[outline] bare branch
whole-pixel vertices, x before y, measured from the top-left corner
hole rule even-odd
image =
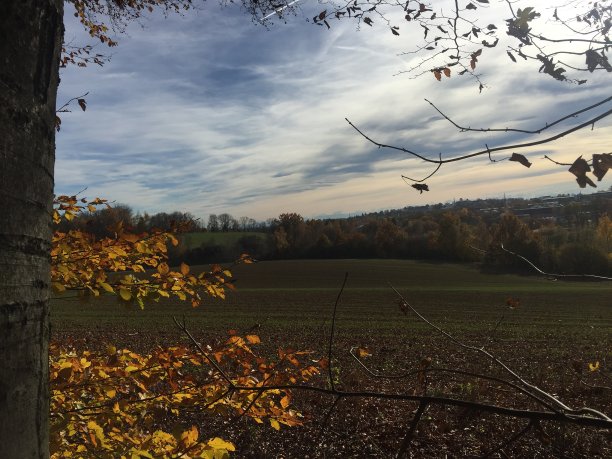
[[[570,163],[564,163],[558,162],[554,160],[547,155],[545,155],[544,158],[547,159],[555,164],[562,166],[572,166],[572,164]]]
[[[503,407],[495,405],[439,396],[414,395],[368,391],[344,391],[328,389],[321,387],[296,384],[290,385],[273,385],[264,387],[242,386],[235,386],[235,391],[264,392],[274,390],[300,390],[336,396],[340,395],[344,398],[368,398],[384,400],[424,401],[428,404],[452,406],[470,408],[480,411],[512,417],[554,422],[612,429],[612,419],[582,415],[582,410],[577,410],[575,414],[560,413]]]
[[[201,346],[190,333],[186,326],[184,317],[180,323],[174,315],[172,318],[177,327],[189,338],[192,343],[198,350],[220,375],[228,384],[231,390],[232,390],[236,387],[231,379],[204,350]]]
[[[413,418],[409,428],[402,442],[398,451],[397,458],[400,459],[405,457],[407,451],[414,434],[422,416],[424,412],[428,405],[426,401],[422,400]]]
[[[507,150],[524,148],[543,144],[551,142],[579,130],[592,125],[612,114],[612,109],[611,109],[593,118],[578,125],[568,129],[560,133],[542,140],[524,143],[508,145],[485,149],[476,152],[442,160],[434,160],[423,155],[404,148],[391,145],[383,144],[372,139],[366,135],[360,130],[347,118],[344,119],[361,135],[367,140],[380,148],[386,148],[404,152],[414,156],[426,162],[437,164],[443,164],[460,161],[490,153]]]
[[[335,388],[332,367],[332,352],[333,344],[335,329],[335,325],[337,314],[337,309],[340,298],[342,294],[348,278],[348,271],[345,275],[342,285],[337,297],[334,305],[332,319],[330,335],[328,347],[328,371],[329,383],[332,390],[336,389]]]
[[[424,373],[446,373],[472,377],[485,380],[491,381],[508,386],[552,411],[557,410],[550,404],[516,384],[510,381],[492,376],[472,372],[463,370],[442,368],[428,368],[416,370],[412,370],[407,372],[392,375],[379,373],[374,372],[364,364],[358,356],[354,354],[354,347],[349,351],[352,356],[361,366],[368,375],[374,378],[383,379],[404,379]]]
[[[69,105],[74,101],[76,101],[82,99],[87,96],[90,92],[87,92],[82,95],[74,97],[70,99],[57,109],[56,108],[56,113],[62,113],[71,112],[68,108]]]
[[[491,153],[509,150],[525,148],[549,143],[559,139],[579,130],[589,126],[594,126],[594,124],[612,114],[612,109],[605,112],[590,119],[578,125],[572,127],[550,137],[536,141],[507,145],[491,148],[487,144],[485,149],[471,153],[458,156],[446,159],[439,159],[435,160],[424,155],[405,148],[392,145],[384,144],[374,140],[363,132],[347,118],[345,118],[348,124],[367,140],[379,148],[385,148],[406,153],[422,160],[425,162],[440,165],[460,161],[487,154],[492,162]],[[428,175],[425,179],[414,181],[422,181],[430,177],[439,171],[440,167],[438,167],[433,174]],[[403,179],[412,180],[406,176],[402,176]]]
[[[514,435],[504,442],[497,447],[491,450],[481,457],[481,459],[485,459],[490,457],[494,454],[502,450],[508,446],[513,443],[526,434],[532,429],[535,424],[535,420],[530,420],[530,422],[522,429]]]
[[[320,427],[318,439],[315,444],[319,444],[326,429],[329,421],[333,413],[340,401],[342,397],[339,395],[337,395],[327,411],[321,423],[321,427]]]
[[[528,259],[523,256],[511,251],[507,249],[501,243],[501,249],[510,254],[524,261],[528,264],[539,273],[550,278],[559,279],[589,279],[607,281],[612,281],[612,277],[603,276],[599,275],[587,274],[563,274],[549,273],[545,272],[538,267]]]
[[[462,126],[455,122],[440,110],[437,106],[427,99],[423,99],[427,102],[443,117],[462,132],[468,131],[477,132],[514,132],[530,134],[539,134],[561,122],[593,109],[612,100],[612,96],[607,98],[587,107],[576,111],[558,119],[551,123],[547,123],[546,125],[538,129],[532,130],[527,130],[512,128],[474,128]]]
[[[419,180],[415,179],[402,175],[401,176],[404,181],[408,180],[408,181],[420,183],[424,182],[426,180],[436,174],[443,164],[440,162],[434,170],[434,171],[422,179]],[[441,161],[441,152],[439,157]]]
[[[564,415],[581,413],[585,409],[592,414],[606,420],[612,421],[608,416],[595,410],[583,408],[576,410],[569,407],[552,395],[529,383],[504,363],[483,347],[477,347],[465,344],[431,322],[409,304],[395,288],[390,286],[399,297],[401,301],[401,306],[402,310],[408,309],[416,315],[424,322],[457,345],[465,349],[479,353],[485,356],[502,368],[513,377],[528,390],[540,397],[557,407]]]

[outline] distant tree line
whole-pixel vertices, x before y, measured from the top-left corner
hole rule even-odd
[[[209,214],[208,222],[206,229],[211,232],[250,231],[259,231],[266,228],[266,224],[258,222],[254,219],[249,217],[243,216],[237,219],[227,213],[220,214]]]
[[[605,212],[595,220],[576,219],[572,224],[561,226],[548,219],[520,218],[508,211],[494,218],[463,208],[406,217],[373,217],[338,220],[303,220],[298,214],[281,214],[272,231],[272,258],[407,258],[442,261],[481,262],[484,270],[508,272],[529,272],[532,268],[523,260],[504,251],[502,247],[521,255],[546,271],[570,274],[583,274],[587,273],[612,274],[612,220]]]
[[[188,231],[202,231],[202,224],[191,213],[174,211],[170,213],[162,212],[151,215],[146,212],[136,214],[130,206],[118,203],[108,207],[99,209],[94,212],[84,212],[80,214],[72,221],[62,221],[59,228],[60,232],[73,228],[84,230],[98,237],[111,236],[121,227],[127,230],[140,233],[157,229],[166,231],[179,226]]]
[[[516,216],[520,212],[526,212],[524,200],[488,202],[476,201],[461,201],[452,205],[438,205],[387,211],[341,219],[305,219],[297,213],[286,213],[262,223],[248,217],[235,218],[227,213],[211,214],[205,226],[187,212],[158,213],[153,215],[136,213],[128,206],[120,204],[81,217],[64,225],[82,227],[97,235],[109,235],[121,224],[135,231],[149,231],[155,228],[166,230],[179,224],[186,233],[208,232],[220,234],[199,244],[186,243],[170,251],[171,261],[201,264],[235,259],[245,252],[258,259],[385,258],[405,258],[437,261],[478,262],[487,271],[528,273],[532,270],[525,261],[503,250],[501,246],[526,258],[545,271],[566,274],[612,274],[612,196],[579,202],[570,201],[555,209],[555,217],[542,217],[537,214]],[[487,207],[496,204],[504,204],[500,207]]]

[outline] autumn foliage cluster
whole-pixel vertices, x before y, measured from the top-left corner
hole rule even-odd
[[[91,294],[97,296],[103,291],[114,294],[124,301],[135,301],[143,308],[145,300],[150,299],[157,301],[161,298],[175,297],[181,300],[189,300],[194,307],[199,305],[204,294],[214,297],[224,298],[226,289],[233,288],[230,271],[215,264],[210,271],[194,275],[186,264],[181,264],[179,271],[171,270],[167,263],[168,243],[175,246],[179,244],[175,234],[181,227],[168,231],[154,229],[150,233],[134,234],[123,227],[123,222],[119,221],[114,228],[109,228],[114,237],[99,238],[80,229],[70,229],[65,232],[58,231],[53,234],[52,261],[52,286],[57,293],[67,289],[79,291],[83,294]],[[97,199],[88,203],[85,199],[78,200],[76,196],[59,196],[56,200],[57,205],[54,214],[54,222],[59,223],[62,219],[73,220],[77,214],[86,209],[90,212],[95,212],[96,206],[108,204],[103,200]],[[127,272],[121,276],[109,277],[108,272]],[[241,259],[248,263],[248,256]],[[153,273],[145,273],[148,268]]]
[[[105,349],[86,349],[83,343],[52,343],[50,349],[51,422],[51,452],[53,458],[92,456],[138,458],[182,457],[222,458],[235,449],[233,444],[201,430],[197,425],[181,424],[186,414],[216,413],[226,416],[248,417],[259,423],[268,422],[274,429],[302,424],[302,415],[292,407],[292,393],[286,386],[303,383],[319,373],[324,361],[313,360],[310,352],[279,348],[277,360],[260,357],[254,348],[261,342],[257,335],[240,336],[231,330],[229,340],[215,348],[202,346],[184,329],[192,341],[192,346],[158,347],[149,354],[141,354],[108,344]],[[176,232],[157,230],[136,235],[118,224],[112,231],[115,236],[100,238],[77,229],[54,233],[52,253],[52,286],[59,295],[69,290],[84,296],[114,295],[120,302],[135,302],[143,308],[145,301],[173,297],[197,307],[204,296],[224,298],[225,288],[231,288],[231,271],[216,265],[209,271],[194,275],[184,262],[175,272],[167,264],[167,244],[178,244]],[[58,196],[55,202],[54,221],[71,220],[84,211],[95,212],[97,207],[108,205],[102,198],[89,201],[72,196]],[[241,261],[250,262],[245,255]]]
[[[193,425],[184,425],[184,418],[208,412],[226,416],[247,416],[258,423],[268,422],[275,429],[303,424],[303,416],[292,407],[292,395],[289,389],[260,390],[267,387],[303,383],[320,372],[310,361],[310,353],[279,349],[279,359],[272,361],[258,356],[253,347],[260,342],[256,335],[231,335],[227,342],[217,348],[208,348],[203,351],[182,346],[158,348],[145,355],[108,345],[105,352],[84,350],[77,343],[52,345],[50,354],[51,410],[51,451],[54,458],[93,456],[142,458],[179,457],[224,457],[235,449],[234,445]],[[227,373],[219,371],[222,366],[234,375],[226,381]]]

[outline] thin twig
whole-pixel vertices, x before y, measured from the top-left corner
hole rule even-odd
[[[510,381],[492,376],[457,369],[437,368],[434,367],[416,370],[412,370],[408,372],[393,375],[377,373],[374,372],[364,364],[358,356],[354,354],[354,347],[349,351],[352,356],[361,366],[370,377],[380,379],[403,379],[423,373],[436,372],[462,375],[491,381],[508,386],[520,393],[535,401],[539,404],[553,411],[557,411],[552,405],[516,384]]]
[[[235,388],[235,384],[229,377],[209,355],[204,350],[191,334],[187,328],[184,319],[180,324],[174,315],[172,318],[175,323],[180,330],[185,333],[190,340],[198,350],[214,368],[228,384],[231,390]]]
[[[504,319],[504,314],[502,314],[491,332],[491,334],[489,338],[489,342],[491,342],[493,339],[494,335],[496,332],[498,328]]]
[[[404,457],[407,451],[409,446],[423,413],[428,405],[426,401],[422,400],[413,418],[408,431],[405,436],[402,442],[398,451],[397,458],[400,459]]]
[[[502,250],[524,261],[530,265],[534,269],[539,273],[550,278],[567,279],[575,278],[584,279],[590,279],[604,281],[612,281],[612,277],[603,276],[599,275],[587,274],[564,274],[548,273],[539,268],[535,264],[525,257],[521,255],[511,251],[505,248],[503,244],[500,244]]]
[[[348,272],[346,272],[341,288],[338,294],[334,305],[332,319],[331,328],[328,347],[328,371],[329,383],[332,390],[335,390],[335,385],[333,376],[332,365],[332,352],[333,344],[335,329],[335,325],[337,314],[337,309],[339,301],[344,289],[347,282],[348,276]]]
[[[235,386],[234,391],[259,392],[278,390],[300,390],[336,396],[340,395],[344,398],[368,398],[384,400],[425,401],[430,404],[471,408],[477,411],[487,412],[517,418],[533,419],[545,421],[549,421],[579,425],[612,429],[612,420],[606,416],[605,418],[574,414],[511,408],[459,399],[439,396],[416,395],[389,393],[369,391],[344,391],[328,389],[321,387],[298,384],[287,384],[262,387],[250,386]],[[576,410],[577,413],[583,410]]]
[[[585,408],[574,410],[563,403],[552,395],[529,383],[504,363],[483,347],[480,348],[468,345],[460,341],[442,329],[431,322],[409,304],[394,286],[390,286],[399,297],[405,307],[409,309],[415,314],[424,322],[444,336],[462,348],[476,352],[485,356],[502,368],[512,376],[527,389],[544,398],[559,409],[563,411],[563,415],[582,413]],[[604,420],[612,421],[607,415],[596,410],[586,408],[588,412]]]
[[[488,148],[479,151],[442,160],[435,160],[421,154],[412,151],[405,148],[392,145],[383,144],[374,140],[369,137],[358,128],[347,118],[345,118],[348,124],[367,140],[380,148],[386,148],[407,153],[426,162],[436,164],[442,164],[460,161],[490,153],[507,150],[525,148],[545,144],[557,140],[583,128],[590,126],[612,114],[612,109],[607,111],[589,120],[555,135],[541,140],[523,143],[501,146],[492,148]]]
[[[56,113],[65,113],[71,111],[66,108],[70,105],[70,103],[73,101],[81,99],[85,97],[90,93],[86,92],[85,94],[71,98],[66,103],[56,110]]]
[[[572,164],[570,163],[562,163],[554,160],[547,155],[545,155],[544,158],[554,163],[555,164],[562,166],[572,166]]]
[[[512,128],[472,128],[459,125],[444,113],[433,103],[427,99],[423,99],[427,102],[443,117],[454,126],[463,132],[467,131],[478,132],[515,132],[529,134],[538,134],[556,125],[561,122],[574,117],[606,103],[612,101],[612,96],[609,97],[594,104],[576,111],[560,118],[551,123],[548,123],[543,127],[533,130],[527,130]]]
[[[342,397],[338,394],[329,408],[326,413],[321,423],[321,424],[317,441],[316,440],[315,445],[319,445],[320,443],[328,423],[330,418]]]
[[[428,175],[422,179],[419,180],[408,177],[404,175],[400,175],[405,182],[407,180],[413,182],[421,183],[428,179],[437,173],[440,168],[441,168],[442,164],[442,162],[440,162],[433,172]],[[439,155],[440,161],[441,159],[441,152]]]
[[[504,442],[497,447],[484,454],[480,459],[485,459],[490,457],[497,452],[498,452],[510,445],[529,432],[535,424],[535,421],[531,420],[523,429],[522,429],[514,435]]]

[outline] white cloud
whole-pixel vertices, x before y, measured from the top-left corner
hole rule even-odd
[[[528,171],[516,163],[489,164],[487,156],[443,167],[430,182],[431,193],[419,195],[401,180],[400,173],[417,178],[427,176],[434,168],[399,152],[377,148],[360,136],[343,119],[347,117],[379,142],[400,145],[435,158],[441,152],[445,158],[491,146],[518,142],[518,135],[460,133],[434,111],[422,98],[427,97],[457,122],[476,127],[531,127],[547,123],[559,116],[608,95],[604,79],[593,75],[593,85],[569,86],[537,73],[531,64],[512,64],[502,50],[484,55],[478,65],[489,88],[480,93],[474,80],[454,76],[439,83],[429,74],[417,79],[394,74],[413,65],[401,52],[419,40],[403,25],[397,38],[376,20],[377,28],[355,31],[353,23],[333,23],[330,31],[307,24],[298,18],[267,31],[234,9],[207,8],[185,17],[171,16],[165,20],[154,15],[144,21],[145,28],[132,27],[114,51],[112,61],[101,69],[66,69],[62,75],[59,102],[90,90],[87,113],[63,114],[62,130],[58,137],[57,192],[73,193],[88,185],[88,192],[150,211],[186,210],[200,216],[222,212],[264,219],[289,210],[309,216],[339,212],[348,213],[469,197],[577,190],[568,172],[540,159]],[[595,130],[569,136],[544,148],[561,161],[572,161],[577,155],[608,151],[610,121],[598,123]],[[78,27],[68,16],[67,36],[83,39]],[[534,159],[542,157],[542,146],[518,151]]]

